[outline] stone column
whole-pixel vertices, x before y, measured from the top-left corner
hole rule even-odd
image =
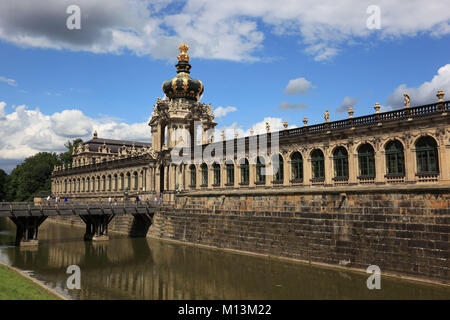
[[[439,160],[438,166],[439,164],[440,179],[439,179],[441,183],[446,182],[450,182],[450,146],[446,146],[444,141],[443,143],[444,138],[443,140],[442,138],[438,148]]]
[[[311,185],[311,181],[310,180],[312,177],[312,168],[311,163],[310,152],[313,150],[309,150],[306,152],[304,152],[302,156],[304,157],[303,160],[303,181],[304,185]]]
[[[256,166],[253,162],[252,164],[249,158],[249,187],[255,187],[256,171]]]
[[[375,171],[376,169],[375,175],[376,173],[375,182],[377,184],[384,184],[385,182],[385,163],[384,154],[383,150],[375,150]]]
[[[324,148],[324,161],[325,177],[324,184],[327,185],[332,185],[333,181],[332,178],[334,177],[333,166],[333,158],[331,153],[331,149],[329,146],[328,148]]]
[[[358,172],[358,163],[357,154],[353,153],[351,149],[349,147],[348,154],[348,166],[349,180],[349,184],[357,184],[358,182],[357,178]]]
[[[283,184],[284,186],[288,186],[290,185],[291,175],[291,162],[287,152],[284,156],[284,165],[283,169],[284,179]]]

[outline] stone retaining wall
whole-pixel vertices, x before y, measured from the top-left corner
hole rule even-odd
[[[243,194],[227,194],[195,193],[179,195],[175,209],[162,211],[156,214],[148,236],[262,254],[335,265],[343,265],[366,270],[369,265],[378,265],[383,272],[448,283],[450,279],[450,197],[448,188],[410,188],[409,190],[378,188],[367,190],[356,188],[345,193],[324,191],[304,193],[289,192],[285,194],[281,191],[277,194],[270,192],[255,194],[250,191]]]

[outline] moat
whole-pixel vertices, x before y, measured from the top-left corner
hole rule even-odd
[[[50,222],[44,223],[39,231],[39,247],[15,247],[15,226],[8,219],[0,218],[0,261],[25,271],[51,288],[72,299],[147,299],[151,300],[184,299],[380,299],[450,299],[450,287],[434,285],[382,276],[381,290],[367,290],[366,281],[369,275],[354,272],[331,269],[291,262],[197,247],[147,238],[130,238],[112,233],[109,241],[96,243],[83,241],[84,229]],[[68,290],[65,283],[70,275],[66,272],[68,265],[78,265],[81,270],[81,290]]]

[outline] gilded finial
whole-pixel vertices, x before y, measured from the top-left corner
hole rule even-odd
[[[179,47],[180,53],[180,55],[178,55],[178,60],[181,61],[189,62],[189,55],[187,53],[189,46],[183,42]]]

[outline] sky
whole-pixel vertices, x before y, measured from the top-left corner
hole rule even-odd
[[[403,107],[403,93],[409,93],[412,106],[436,102],[436,91],[442,89],[450,96],[450,0],[371,1],[361,0],[282,0],[278,1],[256,0],[172,0],[0,0],[0,168],[9,172],[25,158],[42,151],[55,152],[65,151],[64,143],[75,138],[90,139],[95,129],[102,138],[150,141],[150,128],[148,124],[157,97],[163,98],[162,83],[175,76],[178,47],[183,40],[189,45],[191,76],[204,82],[205,92],[201,101],[212,104],[218,131],[226,130],[228,138],[234,137],[234,129],[241,136],[247,135],[252,127],[256,133],[265,131],[265,122],[269,122],[272,130],[280,130],[285,120],[290,128],[302,126],[303,117],[307,117],[309,125],[323,122],[325,109],[330,111],[330,121],[348,118],[347,109],[353,107],[355,116],[371,114],[376,101],[382,105],[382,112]]]

